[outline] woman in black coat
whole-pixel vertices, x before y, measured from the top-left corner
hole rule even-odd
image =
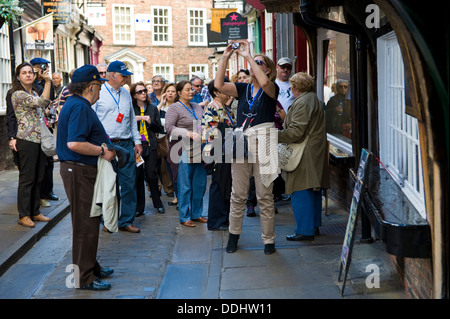
[[[165,211],[160,198],[160,194],[158,185],[157,164],[157,142],[155,133],[161,132],[162,127],[158,109],[150,103],[144,82],[138,82],[131,85],[130,89],[138,127],[141,137],[143,151],[141,155],[144,163],[136,168],[137,211],[135,216],[139,216],[144,213],[145,205],[145,179],[149,185],[154,208],[160,213],[164,213]]]

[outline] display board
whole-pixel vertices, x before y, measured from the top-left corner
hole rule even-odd
[[[344,269],[344,279],[341,294],[342,296],[344,293],[346,280],[350,267],[353,245],[355,237],[356,225],[358,216],[360,209],[360,202],[364,189],[368,174],[368,170],[372,153],[365,149],[362,149],[361,156],[354,187],[350,212],[342,248],[340,261],[339,282]]]

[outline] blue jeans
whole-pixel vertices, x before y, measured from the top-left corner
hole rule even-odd
[[[298,191],[291,193],[291,202],[296,222],[297,228],[296,226],[295,234],[299,235],[314,236],[315,232],[315,227],[321,226],[322,197],[322,193],[319,191],[314,191],[311,189],[305,189],[307,190]]]
[[[124,148],[130,152],[130,158],[126,165],[118,170],[118,180],[120,187],[121,206],[118,223],[119,228],[128,226],[132,224],[135,218],[136,211],[137,207],[137,196],[135,184],[136,182],[136,162],[134,154],[134,145],[131,139],[129,140],[123,140],[113,143]]]
[[[202,217],[203,207],[203,197],[206,191],[207,175],[203,163],[197,163],[191,164],[187,163],[187,157],[185,152],[183,152],[181,159],[178,165],[177,182],[177,191],[178,207],[180,222],[183,223],[189,220],[193,220]]]

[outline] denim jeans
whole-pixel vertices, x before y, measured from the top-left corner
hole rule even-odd
[[[185,152],[183,152],[181,159],[178,165],[177,182],[177,191],[178,207],[180,222],[183,223],[189,220],[193,220],[202,217],[203,207],[203,197],[206,191],[207,175],[203,163],[197,163],[191,164],[187,163],[187,157]]]
[[[315,227],[321,226],[322,197],[321,191],[314,191],[310,189],[300,191],[296,191],[291,194],[291,202],[296,222],[297,228],[296,226],[295,234],[299,235],[314,236],[315,232]]]
[[[118,170],[118,180],[120,188],[120,195],[121,205],[118,223],[119,228],[128,226],[132,224],[134,220],[137,207],[137,196],[135,184],[136,182],[136,162],[134,154],[134,145],[131,139],[129,140],[121,140],[118,142],[113,143],[124,148],[130,152],[130,158],[127,164],[123,167]]]

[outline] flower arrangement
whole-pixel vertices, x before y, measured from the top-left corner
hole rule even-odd
[[[17,24],[24,10],[20,7],[19,2],[18,0],[0,0],[0,28],[5,21],[8,25],[11,21],[11,20]]]

